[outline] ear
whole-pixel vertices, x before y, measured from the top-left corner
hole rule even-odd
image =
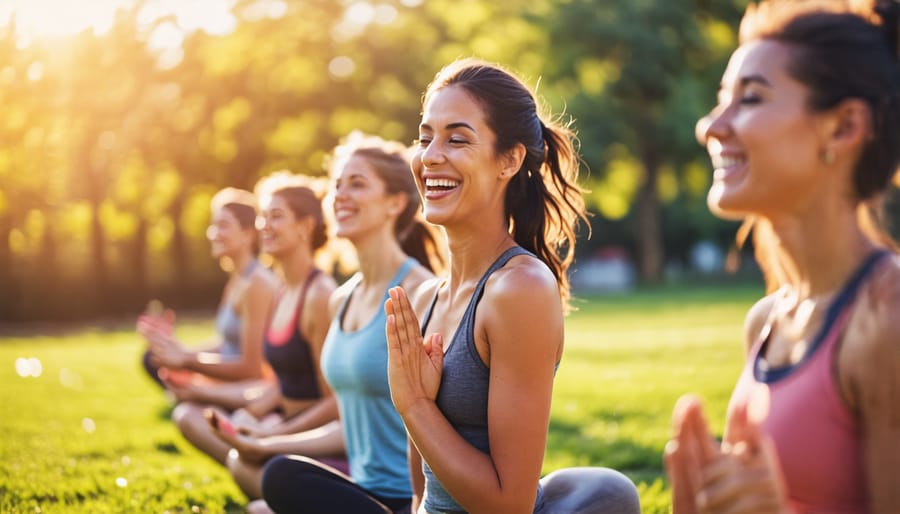
[[[849,98],[842,101],[825,115],[824,132],[824,147],[840,155],[854,154],[872,137],[872,113],[870,107],[865,101],[855,98]]]
[[[406,209],[409,199],[406,194],[402,192],[387,195],[387,208],[390,215],[394,216],[398,216]]]
[[[313,216],[309,215],[310,216],[305,216],[296,221],[301,228],[301,233],[304,240],[311,240],[313,232],[315,228],[315,220]]]
[[[507,180],[511,178],[520,170],[527,152],[523,144],[517,143],[515,146],[507,151],[502,155],[500,160],[502,168],[498,178],[503,180]]]

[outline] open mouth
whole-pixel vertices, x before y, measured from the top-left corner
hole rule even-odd
[[[426,191],[438,193],[450,191],[458,187],[461,181],[443,178],[429,178],[425,180],[425,185]]]

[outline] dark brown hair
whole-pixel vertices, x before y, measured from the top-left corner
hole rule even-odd
[[[871,110],[872,136],[865,144],[853,171],[853,188],[860,202],[858,209],[860,226],[873,241],[896,251],[898,247],[881,227],[881,198],[891,185],[900,164],[900,65],[898,61],[898,20],[900,4],[892,0],[880,0],[873,2],[831,2],[811,0],[794,2],[772,0],[749,6],[741,24],[740,43],[763,39],[786,44],[791,51],[787,73],[809,89],[808,108],[813,112],[823,112],[850,98],[863,100]],[[747,219],[739,232],[738,241],[743,242],[752,227],[756,256],[766,274],[767,288],[772,291],[785,281],[771,226],[756,219]]]
[[[314,222],[310,243],[313,251],[320,249],[326,244],[328,239],[327,230],[322,207],[322,192],[313,189],[322,189],[321,182],[312,177],[292,174],[287,171],[278,171],[260,180],[255,189],[258,197],[278,196],[286,202],[293,215],[299,220],[309,216]]]
[[[496,136],[495,153],[500,155],[521,143],[527,151],[522,166],[508,184],[505,199],[505,208],[512,235],[517,244],[534,254],[550,268],[557,280],[564,305],[568,306],[570,288],[566,271],[574,258],[575,232],[579,220],[587,222],[581,188],[577,184],[580,160],[574,146],[575,136],[568,126],[542,117],[534,94],[520,79],[498,66],[475,59],[464,59],[452,63],[440,71],[426,90],[423,105],[437,91],[450,86],[461,86],[483,109],[487,124]]]
[[[389,194],[403,193],[407,199],[406,207],[395,222],[394,233],[403,251],[433,272],[439,272],[443,266],[442,248],[435,230],[421,215],[422,203],[411,169],[409,148],[396,141],[388,141],[376,136],[368,135],[355,131],[348,135],[340,145],[335,148],[328,165],[333,176],[336,169],[352,157],[357,156],[365,159],[385,186],[385,191]]]

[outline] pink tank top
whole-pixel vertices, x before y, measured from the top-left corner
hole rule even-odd
[[[793,510],[798,513],[837,514],[867,513],[868,497],[864,465],[860,421],[846,406],[835,377],[838,344],[851,316],[853,299],[857,290],[883,253],[879,252],[870,256],[845,286],[829,309],[825,322],[803,359],[794,365],[778,368],[768,368],[764,356],[771,327],[771,319],[755,343],[733,393],[728,409],[729,420],[738,406],[747,405],[754,396],[768,394],[769,414],[762,427],[774,440],[786,483],[787,495]]]

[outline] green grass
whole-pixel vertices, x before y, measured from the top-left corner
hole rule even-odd
[[[0,337],[0,513],[110,512],[241,512],[246,500],[225,471],[185,442],[169,420],[171,406],[160,390],[145,377],[138,362],[143,346],[127,324],[118,328],[69,330],[46,336],[47,330],[34,330],[32,335]],[[567,347],[557,375],[545,471],[576,465],[600,465],[622,470],[638,483],[644,513],[669,512],[668,488],[662,471],[661,452],[670,432],[669,421],[675,398],[688,391],[702,395],[715,431],[720,433],[727,400],[741,365],[740,329],[744,313],[762,290],[752,287],[649,290],[627,295],[590,298],[577,303],[579,310],[567,319]],[[192,321],[179,326],[179,335],[186,340],[201,340],[210,334],[209,321]],[[40,377],[20,377],[16,370],[17,358],[38,358],[43,368]]]

